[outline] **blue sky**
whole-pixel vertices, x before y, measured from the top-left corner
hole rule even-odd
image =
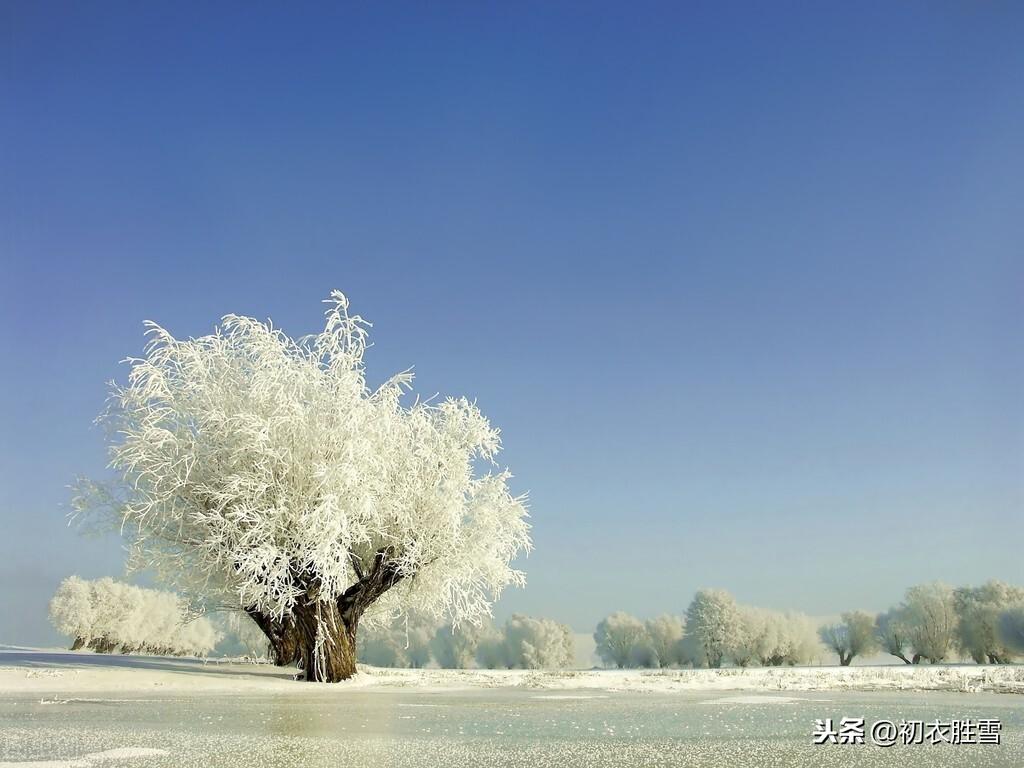
[[[318,329],[324,296],[339,287],[374,325],[369,374],[376,379],[415,364],[420,393],[470,394],[502,429],[517,488],[531,492],[536,551],[524,562],[530,585],[501,599],[498,616],[517,610],[559,618],[586,632],[608,611],[680,612],[698,586],[725,586],[744,601],[819,614],[887,607],[911,584],[936,578],[959,584],[994,577],[1023,583],[1024,423],[1021,332],[1024,260],[1024,9],[1011,3],[625,4],[513,3],[269,5],[39,4],[2,5],[0,319],[3,419],[0,437],[0,642],[54,643],[44,604],[62,576],[119,575],[123,565],[118,541],[83,538],[65,524],[67,485],[77,475],[103,472],[102,434],[90,425],[123,358],[141,353],[145,318],[184,336],[205,333],[227,311],[269,318],[294,335]]]

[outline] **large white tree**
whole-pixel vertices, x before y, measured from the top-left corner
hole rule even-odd
[[[666,667],[682,663],[682,640],[684,635],[685,625],[683,619],[677,616],[667,614],[645,621],[646,636],[654,653],[656,664],[661,667]]]
[[[815,622],[805,615],[794,612],[780,612],[743,605],[739,607],[741,626],[735,640],[731,643],[730,656],[735,664],[744,668],[755,661],[762,666],[773,666],[807,664],[820,656],[822,651]]]
[[[93,587],[91,583],[74,575],[65,579],[59,586],[49,605],[50,621],[58,631],[73,638],[71,651],[91,646],[96,639],[98,630]]]
[[[1000,617],[1003,612],[1024,601],[1024,589],[992,579],[979,587],[962,587],[954,590],[954,605],[958,616],[957,635],[961,649],[979,663],[1010,663],[1014,653],[1001,638],[999,630]]]
[[[571,629],[567,626],[551,619],[535,618],[515,613],[505,624],[504,632],[506,648],[506,658],[510,667],[528,669],[541,669],[564,668],[572,665],[575,658],[575,643]]]
[[[505,585],[523,583],[524,575],[510,566],[517,554],[531,547],[524,499],[509,492],[507,471],[480,473],[478,465],[493,461],[500,448],[499,434],[471,401],[463,398],[405,404],[402,395],[411,385],[411,372],[400,373],[375,390],[368,389],[363,364],[368,324],[348,311],[348,299],[335,291],[321,333],[293,340],[269,323],[229,314],[211,335],[180,340],[153,323],[144,358],[132,360],[127,385],[114,386],[107,421],[112,425],[111,463],[119,478],[111,487],[85,482],[75,504],[81,510],[106,510],[130,542],[134,563],[156,569],[164,579],[209,605],[245,610],[266,634],[279,660],[299,659],[308,681],[338,681],[355,673],[355,644],[360,620],[388,622],[414,606],[419,612],[457,623],[479,620]]]
[[[913,662],[917,663],[922,657],[935,664],[945,660],[955,648],[958,619],[956,612],[953,588],[939,581],[910,587],[906,592],[903,613],[911,646],[914,652]]]
[[[688,656],[693,660],[695,666],[720,667],[737,643],[743,631],[743,626],[740,613],[734,597],[728,591],[717,589],[701,589],[695,595],[686,612],[686,633],[684,641]]]
[[[593,636],[596,646],[596,652],[605,664],[614,665],[619,668],[629,666],[634,657],[635,649],[649,640],[644,622],[626,613],[620,611],[607,616],[598,623]]]

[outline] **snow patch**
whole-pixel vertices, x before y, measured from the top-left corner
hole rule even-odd
[[[92,753],[88,753],[79,757],[65,760],[51,760],[8,762],[0,761],[0,768],[89,768],[97,763],[111,761],[163,756],[169,754],[166,750],[152,748],[132,747],[123,747]]]
[[[716,699],[717,703],[741,704],[751,704],[756,705],[770,703],[793,703],[802,701],[804,700],[798,697],[767,695],[749,695],[747,696],[735,696]]]

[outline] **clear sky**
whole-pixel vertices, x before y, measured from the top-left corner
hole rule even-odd
[[[420,392],[471,395],[502,430],[516,489],[531,492],[536,551],[524,562],[530,585],[501,599],[498,617],[517,610],[559,618],[583,633],[611,610],[679,613],[699,586],[725,586],[743,601],[819,614],[888,607],[912,582],[1024,581],[1024,353],[1024,5],[1013,3],[543,3],[290,4],[2,3],[0,361],[0,642],[52,643],[44,605],[64,575],[120,575],[123,560],[118,541],[83,538],[65,525],[67,486],[77,474],[103,473],[103,435],[90,425],[123,358],[141,353],[145,318],[183,336],[203,334],[227,311],[271,318],[293,335],[317,330],[327,292],[340,288],[375,326],[368,364],[374,381],[414,363]]]

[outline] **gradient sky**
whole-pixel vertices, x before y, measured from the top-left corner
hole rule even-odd
[[[1024,357],[1021,344],[1024,264],[1024,7],[1014,3],[542,3],[290,4],[2,3],[0,322],[0,642],[56,643],[44,605],[64,575],[121,575],[124,561],[118,540],[84,538],[66,525],[67,486],[77,474],[103,474],[102,432],[91,426],[122,358],[141,353],[145,318],[183,336],[203,334],[227,311],[271,318],[293,335],[317,331],[328,291],[339,287],[374,326],[368,365],[373,382],[414,363],[420,393],[468,394],[502,429],[515,487],[531,493],[536,550],[525,562],[529,587],[507,593],[495,609],[558,617],[584,633],[611,610],[681,613],[695,588],[730,588],[742,601],[821,614],[888,607],[912,582],[1024,581]]]

